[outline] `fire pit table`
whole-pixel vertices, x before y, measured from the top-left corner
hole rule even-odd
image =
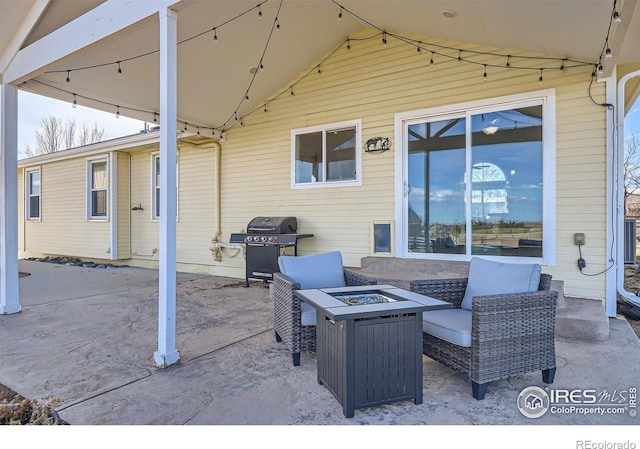
[[[295,292],[302,300],[314,306],[317,314],[316,337],[317,369],[318,382],[329,389],[343,407],[344,417],[354,417],[354,409],[413,399],[416,405],[422,403],[422,315],[424,311],[451,308],[449,303],[389,285],[364,286],[299,290]]]

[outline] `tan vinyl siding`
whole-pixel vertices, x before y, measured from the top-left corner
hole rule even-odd
[[[351,51],[343,47],[321,64],[322,73],[318,74],[313,70],[296,85],[296,79],[282,88],[283,94],[268,104],[266,113],[260,108],[242,119],[245,126],[236,126],[227,131],[227,141],[222,144],[222,238],[228,239],[229,234],[243,230],[251,218],[262,215],[297,216],[299,232],[314,233],[314,238],[300,241],[299,254],[340,249],[347,265],[359,267],[361,258],[370,254],[370,227],[372,221],[395,219],[395,191],[394,152],[400,150],[402,142],[393,142],[391,151],[375,155],[363,153],[362,158],[362,186],[355,187],[291,190],[291,175],[291,129],[362,119],[362,140],[377,136],[394,137],[394,114],[403,112],[553,88],[556,95],[556,167],[557,173],[556,248],[556,266],[543,268],[557,279],[564,280],[566,295],[604,298],[604,276],[583,276],[576,267],[578,252],[573,242],[573,232],[585,232],[587,243],[582,249],[589,273],[606,269],[605,226],[605,108],[595,105],[587,95],[592,67],[544,72],[543,86],[538,85],[539,71],[488,69],[489,81],[483,81],[483,65],[460,64],[435,55],[436,65],[429,67],[430,52],[417,53],[415,48],[393,40],[383,49],[378,38],[366,41],[351,41]],[[225,258],[222,262],[241,276],[244,260]],[[604,85],[595,82],[590,91],[596,101],[604,101]],[[486,56],[476,59],[483,64],[505,64],[505,58]],[[442,41],[443,45],[488,51],[496,49]],[[288,91],[293,84],[294,96]]]
[[[116,152],[114,158],[117,162],[117,184],[118,182],[117,193],[117,252],[116,259],[121,260],[127,260],[130,256],[130,221],[131,215],[130,182],[130,158],[129,154],[121,152]]]
[[[87,158],[78,158],[69,160],[53,162],[41,165],[42,201],[40,221],[26,221],[24,225],[24,250],[29,253],[53,255],[66,255],[85,258],[106,259],[110,258],[110,221],[87,221]]]
[[[158,222],[152,220],[151,172],[152,164],[152,153],[159,151],[156,149],[136,152],[131,154],[131,204],[142,204],[143,210],[131,211],[131,258],[134,260],[139,259],[143,261],[153,260],[157,262],[158,238],[159,229]]]

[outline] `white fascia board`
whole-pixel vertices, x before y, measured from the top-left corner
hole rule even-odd
[[[10,63],[16,55],[20,48],[31,32],[39,20],[49,4],[51,0],[37,0],[33,5],[9,44],[5,49],[4,53],[0,57],[0,73],[4,73]]]
[[[129,0],[107,0],[106,2],[93,9],[18,52],[7,68],[3,78],[4,83],[18,84],[39,75],[47,70],[53,64],[67,57],[96,44],[100,41],[109,37],[179,2],[174,0],[135,1]]]
[[[159,132],[152,135],[147,133],[138,134],[109,140],[71,149],[56,152],[24,159],[18,161],[18,167],[26,167],[40,164],[44,162],[58,161],[78,157],[84,157],[112,151],[120,151],[148,145],[158,144],[160,140]]]

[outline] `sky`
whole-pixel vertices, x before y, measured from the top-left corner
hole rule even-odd
[[[108,113],[78,105],[74,109],[71,103],[53,99],[23,91],[19,91],[18,102],[18,147],[21,158],[26,145],[35,148],[36,132],[40,125],[41,120],[50,116],[58,117],[65,122],[69,119],[74,120],[78,127],[85,123],[90,129],[96,124],[105,131],[105,140],[138,133],[144,129],[144,122],[122,116],[115,118],[115,113]]]

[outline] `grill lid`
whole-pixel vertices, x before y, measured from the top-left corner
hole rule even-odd
[[[296,217],[255,217],[247,226],[247,233],[274,234],[281,234],[296,233],[297,229],[297,221]]]

